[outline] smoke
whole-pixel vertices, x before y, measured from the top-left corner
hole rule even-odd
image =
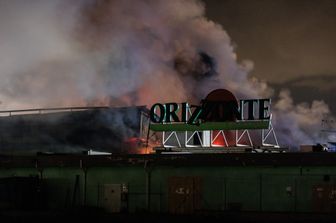
[[[273,108],[275,112],[274,119],[275,124],[277,132],[281,138],[281,142],[288,145],[295,146],[299,144],[310,144],[320,142],[320,133],[321,123],[325,116],[330,112],[328,106],[322,101],[313,101],[311,105],[307,103],[303,103],[296,105],[293,104],[293,99],[292,99],[288,90],[284,90],[280,92],[278,101],[275,104]]]
[[[195,0],[148,0],[136,1],[126,0],[112,1],[96,0],[76,1],[56,0],[52,1],[34,0],[28,2],[16,0],[0,2],[0,28],[1,32],[0,45],[0,109],[36,107],[95,105],[150,105],[155,102],[187,101],[198,102],[214,89],[223,88],[230,90],[239,98],[271,97],[273,91],[265,83],[249,77],[249,72],[253,67],[253,62],[245,61],[239,64],[229,36],[221,26],[205,17],[205,7],[202,2]],[[315,127],[321,122],[320,116],[329,112],[328,107],[322,102],[315,102],[311,105],[294,105],[288,93],[282,92],[274,106],[275,129],[278,133],[279,141],[289,145],[296,145],[302,142],[316,141]]]

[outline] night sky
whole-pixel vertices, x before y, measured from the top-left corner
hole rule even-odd
[[[220,23],[230,36],[238,54],[238,60],[251,60],[254,64],[254,70],[249,74],[268,82],[276,91],[285,88],[290,90],[296,102],[310,102],[316,99],[325,101],[332,110],[333,114],[336,114],[336,106],[334,102],[334,97],[336,85],[336,1],[330,0],[211,0],[204,0],[206,8],[207,17],[215,22]]]

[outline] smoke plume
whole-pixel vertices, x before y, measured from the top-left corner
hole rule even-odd
[[[94,105],[108,105],[112,106],[129,105],[150,105],[155,102],[198,102],[212,90],[222,88],[230,90],[239,98],[278,97],[278,101],[273,102],[273,118],[280,143],[291,146],[316,141],[316,128],[320,123],[323,115],[329,113],[328,105],[318,100],[311,105],[306,104],[294,105],[289,93],[284,91],[278,96],[264,83],[248,76],[254,64],[249,61],[237,62],[237,58],[229,36],[221,26],[205,17],[205,5],[199,0],[147,0],[135,1],[127,0],[111,1],[97,0],[75,1],[60,0],[48,1],[39,0],[25,1],[14,0],[0,2],[0,28],[1,32],[0,45],[0,109],[9,109],[44,107]]]

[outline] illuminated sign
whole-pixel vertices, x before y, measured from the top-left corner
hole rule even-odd
[[[178,112],[180,107],[177,103],[169,103],[163,104],[157,103],[152,106],[150,112],[150,116],[151,122],[156,123],[184,122],[190,124],[198,124],[203,121],[209,121],[208,118],[214,116],[219,117],[216,121],[225,121],[234,116],[238,120],[265,120],[270,119],[270,99],[252,99],[250,100],[240,100],[240,104],[239,108],[234,101],[224,102],[205,102],[198,106],[189,106],[188,103],[181,103],[182,112],[181,113],[181,117],[178,116]],[[189,108],[195,108],[188,119],[187,110]],[[243,112],[247,107],[247,114]],[[256,109],[259,112],[256,116]]]
[[[271,115],[271,99],[255,99],[241,100],[237,101],[230,91],[219,89],[212,92],[208,95],[206,99],[202,100],[200,105],[190,105],[187,103],[164,103],[166,104],[157,103],[152,106],[150,110],[150,118],[152,125],[152,129],[159,131],[169,131],[173,130],[178,131],[208,130],[219,129],[242,129],[267,128]],[[215,91],[217,97],[212,96]]]

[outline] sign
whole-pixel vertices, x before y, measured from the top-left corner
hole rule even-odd
[[[209,97],[210,93],[206,99],[202,100],[200,105],[190,105],[186,102],[178,104],[174,102],[165,104],[157,103],[152,106],[150,110],[151,129],[157,131],[195,131],[220,129],[225,130],[263,128],[267,128],[271,117],[271,99],[255,99],[241,100],[237,101],[231,92],[223,89],[226,92],[222,98],[214,97]],[[224,97],[228,94],[231,94],[230,97]]]

